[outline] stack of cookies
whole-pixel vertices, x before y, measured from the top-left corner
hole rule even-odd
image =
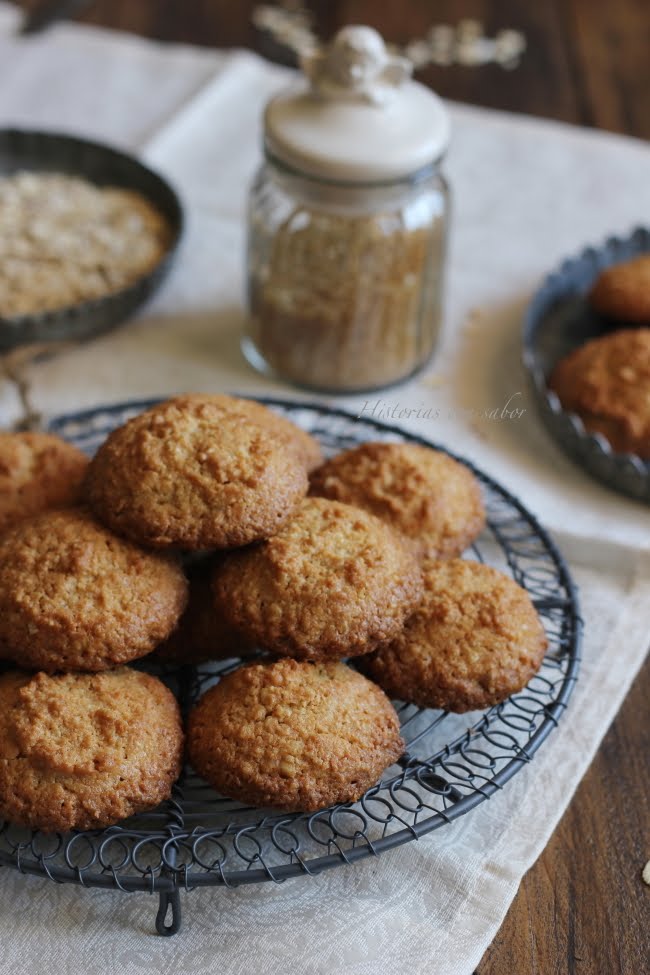
[[[608,329],[605,334],[591,340],[575,349],[556,364],[549,378],[549,388],[556,393],[564,409],[580,416],[587,431],[605,436],[615,453],[632,454],[650,462],[650,254],[643,255],[608,267],[599,274],[588,296],[589,303]]]
[[[90,463],[69,445],[43,434],[6,434],[0,437],[0,526],[0,655],[20,668],[0,676],[0,817],[29,827],[50,830],[100,828],[167,799],[180,770],[185,736],[175,699],[158,679],[127,666],[148,654],[183,664],[236,656],[245,662],[205,693],[190,713],[186,731],[188,757],[195,770],[223,795],[256,805],[309,812],[334,803],[358,800],[403,753],[398,718],[388,695],[424,706],[463,711],[490,706],[522,688],[541,664],[546,645],[543,628],[526,592],[491,567],[458,558],[483,529],[485,517],[479,484],[468,468],[440,452],[412,444],[370,443],[323,462],[318,442],[295,425],[257,403],[216,395],[186,395],[161,403],[112,432]]]

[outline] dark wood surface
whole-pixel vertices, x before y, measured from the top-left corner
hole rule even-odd
[[[344,23],[367,23],[377,27],[389,40],[400,43],[423,35],[433,23],[455,23],[466,17],[480,19],[489,35],[508,26],[524,31],[528,44],[527,52],[515,74],[491,64],[478,70],[461,67],[429,68],[417,76],[447,97],[486,106],[539,115],[650,139],[650,0],[540,0],[414,0],[308,0],[319,36],[328,36]],[[272,45],[251,25],[250,12],[254,4],[247,0],[94,0],[78,18],[85,22],[126,29],[159,39],[214,46],[247,46],[267,54]],[[25,10],[40,6],[45,0],[22,0]]]
[[[478,968],[478,975],[643,975],[650,970],[648,925],[650,890],[641,880],[642,867],[649,856],[650,801],[648,787],[650,662],[644,668],[546,849],[524,880],[500,932]],[[432,23],[455,23],[464,16],[481,20],[489,34],[507,26],[523,30],[529,46],[520,67],[513,73],[492,65],[480,69],[430,68],[418,75],[446,97],[489,107],[534,114],[650,139],[650,0],[544,0],[536,3],[519,0],[396,0],[377,3],[370,0],[310,0],[320,36],[327,36],[344,23],[370,23],[395,43],[421,36]],[[95,0],[79,18],[85,22],[133,31],[157,39],[217,46],[248,46],[267,54],[282,54],[250,25],[251,3],[231,0]],[[31,9],[40,0],[28,0],[23,6]]]

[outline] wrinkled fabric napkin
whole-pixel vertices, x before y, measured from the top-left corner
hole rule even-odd
[[[384,855],[313,878],[230,890],[206,889],[182,895],[185,926],[169,941],[153,935],[156,898],[60,886],[0,869],[2,973],[74,972],[252,973],[316,973],[470,975],[498,929],[524,873],[541,852],[642,662],[647,646],[647,607],[650,596],[650,516],[647,508],[599,486],[564,457],[538,422],[519,360],[519,327],[526,303],[544,275],[562,259],[612,233],[627,233],[650,207],[649,146],[631,139],[452,104],[453,141],[446,166],[455,201],[444,331],[437,355],[424,375],[387,393],[324,401],[395,423],[465,455],[513,491],[553,531],[580,587],[585,628],[584,663],[568,712],[531,763],[502,792],[450,826]],[[287,83],[289,73],[243,51],[220,52],[159,45],[107,31],[63,24],[30,39],[16,39],[17,8],[0,3],[0,124],[64,130],[107,141],[143,156],[177,186],[187,210],[188,230],[173,272],[155,300],[128,327],[28,368],[34,406],[49,416],[104,403],[190,390],[301,395],[253,372],[239,353],[244,273],[244,213],[248,185],[260,158],[260,111],[269,96]],[[0,423],[10,424],[19,412],[14,391],[8,383],[0,388]]]

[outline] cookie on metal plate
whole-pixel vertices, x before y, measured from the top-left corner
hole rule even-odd
[[[383,520],[407,538],[421,561],[458,556],[482,531],[485,521],[485,512],[479,483],[469,468],[440,451],[416,444],[378,443],[370,442],[336,455],[311,474],[310,494],[344,502],[364,508]]]
[[[650,252],[606,268],[599,274],[589,294],[588,299],[593,308],[599,313],[607,317],[623,323],[650,325]]]
[[[397,638],[360,662],[361,669],[391,696],[421,706],[460,712],[486,708],[503,700],[524,687],[540,667],[547,645],[544,629],[527,592],[510,578],[492,567],[468,560],[455,559],[430,565],[424,573],[425,595],[422,603]]]
[[[204,694],[190,715],[188,726],[188,753],[193,766],[219,793],[246,803],[292,811],[311,812],[335,803],[357,801],[403,753],[398,717],[388,698],[376,685],[338,661],[314,663],[283,659],[274,662],[249,664],[228,675]]]
[[[80,499],[82,482],[89,460],[80,450],[57,436],[40,432],[0,432],[0,533],[21,520],[48,509],[76,504]]]
[[[187,582],[179,562],[165,554],[146,551],[100,526],[84,508],[46,512],[21,523],[0,537],[0,641],[4,655],[24,668],[54,672],[62,670],[101,671],[150,653],[173,629],[187,602]]]
[[[98,518],[116,532],[150,547],[176,547],[193,550],[241,546],[273,535],[290,516],[308,488],[304,463],[268,428],[226,405],[221,397],[195,394],[176,397],[145,411],[111,433],[90,463],[85,485],[86,497]]]
[[[55,676],[9,672],[0,676],[0,819],[47,832],[106,827],[134,814],[154,807],[169,797],[182,765],[183,737],[180,713],[174,695],[155,677],[125,668],[98,674],[64,674]]]
[[[617,453],[631,453],[650,460],[650,328],[622,329],[590,341],[574,350],[557,363],[549,379],[549,387],[556,392],[564,409],[580,416],[587,431],[603,434]]]
[[[260,545],[229,554],[215,571],[213,583],[217,611],[229,622],[264,650],[301,659],[341,658],[370,652],[377,644],[396,636],[423,594],[420,567],[399,536],[372,514],[350,505],[319,498],[304,499],[295,516],[277,535]]]

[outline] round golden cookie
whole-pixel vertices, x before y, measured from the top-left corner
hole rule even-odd
[[[460,712],[486,708],[503,700],[524,687],[541,665],[547,645],[544,629],[528,594],[510,578],[492,568],[477,562],[456,559],[431,564],[424,573],[425,595],[421,605],[397,638],[360,662],[363,671],[391,696],[421,706]]]
[[[54,435],[38,432],[10,433],[0,431],[0,532],[22,520],[32,515],[51,508],[68,506],[78,502],[81,494],[81,486],[88,463],[88,458],[74,446]]]
[[[219,660],[250,655],[255,650],[250,641],[225,621],[215,608],[212,593],[211,576],[215,563],[212,558],[201,562],[187,570],[189,582],[189,598],[187,607],[169,638],[156,648],[155,656],[173,664],[197,664],[212,660]]]
[[[111,433],[90,463],[85,483],[86,497],[98,517],[116,532],[148,546],[194,549],[226,548],[244,545],[268,537],[279,529],[308,490],[304,463],[268,428],[224,404],[220,396],[198,395],[179,396],[147,410]]]
[[[557,363],[549,379],[549,387],[556,392],[564,409],[579,414],[588,432],[604,434],[615,452],[636,454],[645,459],[650,459],[650,328],[636,328],[616,331],[590,341],[570,353]]]
[[[129,816],[154,807],[169,797],[182,766],[183,734],[179,709],[173,694],[156,678],[124,667],[101,674],[30,675],[13,671],[0,676],[0,819],[46,832],[107,827]]]
[[[650,325],[650,252],[630,260],[616,264],[603,270],[596,280],[588,296],[591,304],[596,311],[605,316],[623,322]]]
[[[0,643],[5,649],[5,655],[23,667],[53,672],[64,670],[100,671],[150,653],[172,631],[187,602],[187,583],[180,565],[168,555],[144,551],[95,522],[89,512],[79,509],[46,512],[16,526],[0,538]]]
[[[414,444],[366,443],[338,455],[327,461],[311,475],[311,494],[349,503],[368,510],[407,538],[421,560],[450,558],[460,554],[481,532],[485,523],[485,512],[479,482],[467,467],[440,451]]]
[[[295,453],[308,472],[314,470],[323,460],[322,450],[318,441],[311,435],[287,418],[275,412],[263,404],[253,400],[219,394],[212,397],[213,401],[221,403],[225,408],[249,418],[271,432],[275,436],[291,451]]]
[[[421,573],[415,558],[392,530],[368,512],[328,499],[313,498],[304,500],[294,518],[275,536],[261,545],[230,554],[216,570],[213,581],[217,609],[225,619],[263,649],[301,659],[338,658],[366,653],[398,633],[422,595]]]
[[[284,659],[275,662],[247,665],[230,674],[205,693],[191,713],[188,725],[188,749],[191,765],[219,792],[238,801],[292,811],[311,812],[335,803],[356,801],[404,751],[397,714],[383,691],[362,676],[339,662],[310,663]]]

